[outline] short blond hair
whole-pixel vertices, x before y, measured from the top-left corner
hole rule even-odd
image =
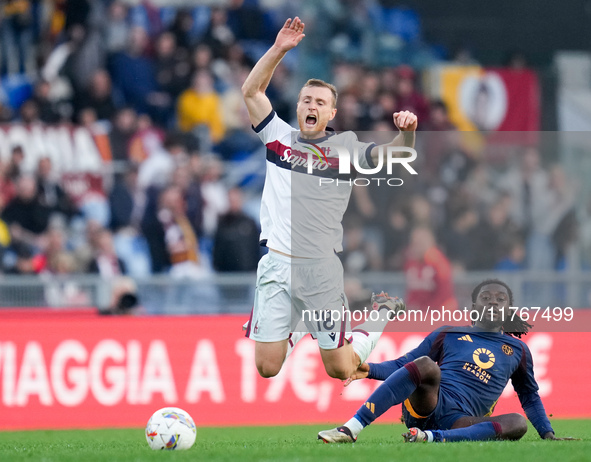
[[[298,102],[301,95],[302,90],[307,87],[322,87],[327,88],[331,91],[333,98],[333,107],[336,107],[338,95],[337,89],[334,85],[324,81],[320,79],[313,78],[308,80],[304,85],[300,91],[298,95]]]

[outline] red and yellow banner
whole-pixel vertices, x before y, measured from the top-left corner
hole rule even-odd
[[[132,318],[128,317],[55,316],[21,319],[13,314],[0,322],[0,412],[7,417],[0,422],[0,429],[83,428],[143,426],[156,409],[166,406],[176,406],[186,409],[200,426],[314,423],[341,423],[350,417],[379,383],[367,380],[357,382],[344,389],[340,381],[327,377],[319,355],[317,343],[308,337],[300,342],[279,376],[272,379],[263,379],[258,376],[254,363],[254,341],[244,338],[241,326],[244,320],[242,316]],[[585,365],[591,333],[532,333],[525,337],[534,357],[536,375],[547,412],[555,417],[591,417],[591,400],[582,398],[587,396],[591,373]],[[372,362],[396,358],[415,346],[424,338],[424,333],[385,333],[371,357]],[[495,413],[521,412],[518,401],[509,387],[499,402]],[[384,422],[395,421],[401,416],[398,405],[380,419]]]
[[[540,130],[540,90],[537,75],[532,70],[519,70],[496,68],[482,68],[478,66],[441,66],[430,72],[434,96],[441,98],[447,105],[451,121],[460,131],[506,131],[523,132]]]

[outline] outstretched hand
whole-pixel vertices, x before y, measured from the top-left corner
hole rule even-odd
[[[396,112],[393,114],[393,118],[395,126],[401,131],[416,131],[418,124],[418,120],[417,116],[413,113],[409,111],[404,111],[400,112]]]
[[[547,439],[561,441],[577,441],[581,440],[579,438],[567,437],[556,437],[554,433],[552,432],[547,432],[543,437],[543,439]]]
[[[357,369],[344,383],[345,388],[347,386],[354,381],[360,379],[366,378],[368,377],[369,369],[369,364],[367,363],[361,363]]]
[[[301,40],[305,37],[304,31],[305,25],[297,16],[292,20],[291,18],[287,19],[284,25],[276,37],[275,45],[282,51],[286,52],[297,46]]]

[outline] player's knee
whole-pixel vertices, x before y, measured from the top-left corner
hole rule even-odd
[[[516,413],[512,414],[510,438],[516,440],[522,438],[526,433],[528,429],[526,417]]]
[[[441,376],[441,372],[439,366],[432,359],[427,356],[418,357],[414,362],[418,369],[420,373],[421,377],[421,381],[427,382],[428,381],[439,381]]]
[[[265,360],[257,361],[256,366],[260,376],[264,378],[270,378],[275,376],[281,371],[282,364],[271,361]]]
[[[348,379],[355,371],[350,369],[352,368],[348,368],[341,365],[329,364],[325,364],[325,369],[327,374],[332,378],[343,380]]]

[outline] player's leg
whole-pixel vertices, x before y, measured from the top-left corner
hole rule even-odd
[[[257,283],[254,304],[251,317],[246,329],[246,337],[256,340],[255,349],[255,361],[258,372],[262,377],[269,378],[278,374],[285,360],[291,340],[293,344],[290,333],[291,323],[291,297],[289,292],[291,272],[289,262],[276,257],[270,252],[261,259],[257,271]]]
[[[280,341],[272,342],[255,342],[255,363],[258,371],[261,377],[268,378],[276,376],[279,373],[286,358],[288,347],[288,339]]]
[[[351,442],[355,441],[359,433],[376,419],[392,407],[408,400],[405,404],[410,407],[409,411],[417,417],[428,416],[436,408],[438,401],[439,386],[441,373],[436,363],[429,358],[425,356],[407,364],[390,375],[374,392],[351,419],[341,427],[319,433],[318,438],[328,442]]]
[[[522,415],[515,413],[489,417],[461,417],[453,424],[451,429],[447,430],[430,430],[422,431],[417,428],[412,428],[406,433],[403,436],[407,442],[445,442],[468,441],[478,441],[499,439],[504,440],[519,440],[527,431],[527,421]]]

